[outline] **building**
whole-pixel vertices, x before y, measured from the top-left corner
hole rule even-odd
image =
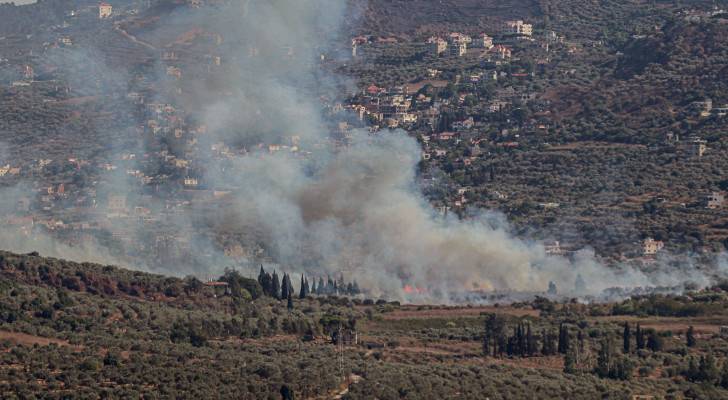
[[[695,111],[701,116],[705,117],[709,116],[713,108],[713,104],[711,99],[706,98],[702,101],[695,101],[690,104],[690,109]]]
[[[460,57],[466,54],[467,52],[467,43],[463,42],[458,42],[450,45],[450,54],[454,56]]]
[[[467,53],[467,48],[468,44],[472,42],[472,38],[470,36],[455,32],[454,32],[449,35],[450,54],[454,56],[461,57]]]
[[[490,52],[495,55],[496,58],[502,60],[510,59],[512,55],[511,49],[507,47],[502,45],[498,45],[491,48]]]
[[[555,240],[554,241],[550,241],[544,242],[544,247],[546,254],[551,255],[563,255],[564,253],[563,249],[560,246],[560,242]]]
[[[449,36],[449,39],[448,37],[450,43],[465,43],[466,45],[471,43],[472,42],[472,38],[470,36],[456,32],[452,32]]]
[[[166,74],[171,77],[173,77],[177,79],[181,79],[182,75],[182,71],[180,68],[173,66],[168,66],[166,70]]]
[[[479,48],[483,48],[487,50],[490,50],[494,46],[493,42],[493,38],[489,36],[486,34],[480,34],[473,42],[473,46]]]
[[[29,65],[26,65],[25,64],[23,73],[24,79],[30,80],[34,79],[35,76],[33,67]]]
[[[448,45],[446,41],[441,38],[432,36],[434,37],[429,38],[427,42],[431,53],[436,56],[441,54],[447,50]]]
[[[107,3],[103,2],[99,4],[99,18],[101,19],[105,19],[111,17],[112,13],[112,5],[111,5]]]
[[[642,247],[643,247],[643,255],[647,256],[654,255],[659,251],[664,248],[664,242],[655,240],[649,237],[644,239]]]
[[[698,137],[691,137],[687,143],[685,144],[687,153],[688,155],[693,156],[702,157],[707,149],[707,141],[704,140]]]
[[[530,37],[533,33],[533,28],[531,24],[524,23],[524,21],[520,20],[514,20],[505,22],[503,28],[503,34],[505,35],[526,36]]]
[[[725,195],[721,192],[712,192],[710,195],[706,196],[705,201],[706,207],[709,209],[717,209],[722,207],[725,201]]]

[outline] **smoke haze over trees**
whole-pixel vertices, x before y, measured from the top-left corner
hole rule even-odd
[[[476,209],[468,220],[438,214],[430,205],[417,184],[417,168],[421,158],[421,146],[403,130],[381,131],[373,135],[364,129],[352,129],[344,139],[331,134],[333,124],[344,112],[335,109],[351,82],[326,70],[326,57],[343,57],[338,51],[348,38],[341,29],[347,12],[346,2],[335,0],[236,1],[201,10],[175,9],[143,37],[163,37],[167,31],[192,24],[203,32],[217,32],[218,51],[225,56],[224,68],[215,77],[185,84],[184,90],[167,90],[155,100],[183,105],[190,119],[207,129],[192,157],[197,167],[194,174],[212,188],[226,188],[229,194],[222,209],[202,209],[193,204],[183,214],[171,216],[164,222],[170,231],[191,232],[174,239],[188,241],[193,249],[212,249],[210,257],[193,259],[187,264],[165,264],[150,259],[137,267],[177,274],[219,272],[230,262],[213,242],[214,232],[224,227],[239,234],[255,231],[255,239],[284,271],[309,276],[337,275],[343,271],[376,296],[452,302],[451,294],[470,290],[543,292],[552,281],[561,293],[575,296],[597,294],[613,286],[681,286],[688,282],[704,286],[713,278],[689,265],[667,263],[654,274],[624,266],[606,267],[587,249],[570,258],[548,255],[541,244],[514,236],[503,214]],[[112,85],[123,85],[132,74],[98,61],[93,49],[82,49],[59,55],[66,64],[105,69]],[[139,198],[144,194],[127,185],[127,176],[110,173],[103,175],[108,192]],[[158,147],[178,158],[188,155],[165,142],[137,145],[138,154]],[[213,157],[207,149],[219,142],[238,150],[223,159]],[[103,243],[94,243],[94,261],[124,262],[123,257],[108,257]],[[169,84],[159,65],[152,64],[143,71],[164,87]],[[85,255],[67,256],[51,239],[39,251],[84,260]],[[145,225],[133,223],[128,228],[137,240],[143,241],[149,231]],[[25,250],[28,243],[14,243],[10,237],[2,244],[12,250]],[[83,77],[69,72],[68,81],[84,83]],[[284,146],[290,151],[269,152],[269,145]],[[405,286],[417,288],[415,296],[404,293]],[[148,207],[163,207],[163,202],[152,199]]]

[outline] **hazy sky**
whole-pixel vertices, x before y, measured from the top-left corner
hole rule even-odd
[[[13,3],[13,2],[17,5],[21,5],[34,3],[37,1],[35,0],[0,0],[0,3]]]

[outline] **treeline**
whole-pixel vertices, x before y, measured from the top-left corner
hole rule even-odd
[[[135,297],[155,297],[164,296],[172,298],[181,297],[194,297],[207,292],[201,281],[193,277],[189,277],[182,279],[157,275],[139,271],[132,271],[112,266],[87,263],[77,263],[69,261],[42,257],[36,252],[21,255],[0,251],[0,274],[10,279],[24,282],[30,285],[37,285],[68,289],[75,292],[87,292],[94,295],[113,296],[123,294]]]
[[[552,330],[543,329],[538,334],[533,332],[531,324],[520,322],[513,328],[510,335],[507,331],[507,322],[503,316],[496,314],[489,314],[485,320],[485,327],[483,339],[483,352],[486,356],[501,357],[505,354],[509,357],[518,356],[516,357],[550,356],[558,354],[565,354],[571,349],[569,330],[565,324],[560,324],[558,333]],[[584,338],[580,330],[576,337],[583,348]]]
[[[305,299],[309,294],[322,295],[349,295],[353,296],[362,293],[356,281],[346,283],[342,276],[337,280],[327,276],[325,281],[323,277],[319,277],[318,282],[313,278],[310,284],[307,276],[301,275],[299,287],[297,291],[293,286],[290,275],[283,273],[282,279],[275,270],[271,275],[261,266],[257,280],[264,294],[279,299],[286,299],[295,297],[297,292],[298,299]]]

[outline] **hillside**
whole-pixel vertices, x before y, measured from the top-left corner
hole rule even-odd
[[[725,306],[728,298],[718,287],[713,294],[692,294],[697,305],[687,305],[685,297],[649,297],[612,305],[555,304],[543,299],[527,305],[466,307],[408,306],[378,301],[319,296],[293,300],[291,309],[284,302],[258,293],[259,283],[229,272],[223,277],[230,291],[189,278],[179,279],[93,264],[79,264],[56,259],[2,252],[0,256],[0,388],[7,398],[80,398],[113,397],[277,399],[297,398],[392,399],[415,399],[468,397],[511,398],[623,398],[632,394],[649,394],[677,398],[728,398],[726,393],[705,382],[707,378],[690,377],[684,368],[690,356],[709,353],[722,361],[728,348],[718,333],[718,325],[726,323]],[[648,337],[659,337],[659,346],[631,341],[639,350],[630,356],[630,376],[593,375],[591,369],[601,365],[595,356],[604,340],[619,336],[623,323],[642,325]],[[556,328],[569,335],[581,357],[571,373],[563,373],[562,338],[556,349]],[[358,341],[335,346],[330,341],[340,323],[357,333]],[[682,344],[687,327],[694,325],[697,343],[688,349]],[[527,345],[516,345],[514,334],[527,325]],[[502,334],[509,346],[490,346]],[[483,339],[489,352],[483,356]]]

